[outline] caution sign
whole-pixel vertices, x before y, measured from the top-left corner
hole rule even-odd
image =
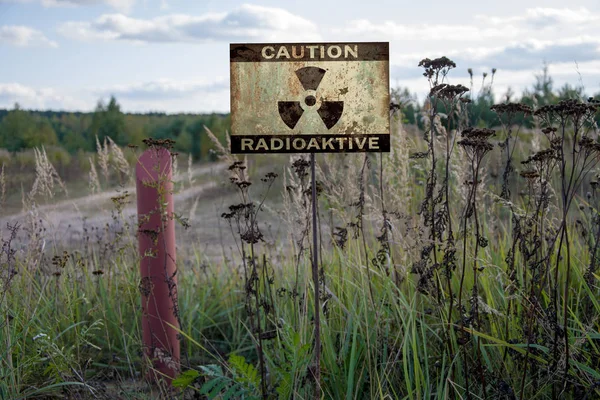
[[[389,96],[389,42],[359,42],[355,43],[244,44],[230,44],[231,100],[231,153],[295,153],[328,152],[390,152]]]

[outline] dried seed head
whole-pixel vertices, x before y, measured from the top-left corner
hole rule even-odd
[[[529,180],[532,180],[537,178],[540,176],[538,172],[534,170],[527,170],[521,172],[520,175],[521,176]]]
[[[600,152],[600,144],[589,137],[585,136],[580,139],[579,144],[581,148],[587,150],[591,152]]]
[[[421,60],[418,65],[419,67],[423,67],[427,69],[431,69],[440,70],[446,68],[455,68],[456,64],[451,60],[444,56],[443,57],[437,58],[433,60],[426,58]]]
[[[548,134],[552,133],[557,132],[557,128],[555,127],[545,127],[547,128],[543,128],[542,131],[543,133]]]
[[[482,152],[487,152],[492,150],[494,146],[490,143],[485,141],[470,139],[464,139],[459,141],[458,140],[458,144],[466,148],[470,148],[475,151]]]
[[[308,176],[308,174],[307,170],[310,165],[308,161],[303,158],[298,158],[293,162],[292,167],[297,176],[301,178],[304,177]]]
[[[487,128],[476,128],[470,127],[463,130],[461,134],[464,139],[456,142],[467,150],[475,157],[480,158],[493,149],[493,145],[489,142],[489,138],[495,135],[495,131]]]
[[[254,227],[251,227],[245,232],[240,235],[240,238],[247,243],[251,244],[255,244],[263,240],[263,235],[260,231],[257,226],[252,226]]]
[[[495,130],[486,128],[476,128],[471,127],[464,129],[461,133],[463,137],[470,139],[486,140],[495,135]]]
[[[273,172],[268,172],[263,179],[262,177],[261,180],[261,181],[266,182],[273,182],[278,176],[279,175]]]
[[[541,163],[552,160],[554,160],[558,159],[558,157],[555,150],[553,149],[544,149],[546,150],[539,151],[528,157],[529,158],[521,163],[526,165],[532,163],[532,162]]]
[[[157,150],[161,148],[167,148],[165,149],[170,150],[174,147],[175,141],[170,139],[159,139],[147,138],[141,141],[150,148],[156,149]]]
[[[469,89],[462,85],[451,85],[442,83],[433,87],[430,92],[429,96],[438,96],[450,100],[460,96],[465,93],[469,91]]]
[[[490,107],[490,109],[498,114],[513,114],[521,112],[526,115],[530,115],[533,111],[530,107],[524,104],[520,103],[503,103],[501,104],[496,104]]]
[[[415,153],[411,153],[409,156],[410,159],[420,159],[427,158],[429,154],[429,152],[413,152]]]
[[[437,79],[440,74],[443,76],[446,75],[449,70],[456,67],[456,64],[451,60],[444,56],[445,57],[438,58],[431,60],[428,58],[422,59],[417,66],[425,68],[425,72],[422,74],[430,80],[434,79],[436,83]]]
[[[583,103],[575,99],[561,100],[558,104],[544,105],[534,112],[534,115],[542,117],[548,118],[554,115],[564,118],[570,117],[575,118],[580,118],[586,116],[592,116],[597,112],[600,105],[599,103]]]

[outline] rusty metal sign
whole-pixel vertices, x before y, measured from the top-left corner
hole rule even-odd
[[[351,43],[240,44],[230,44],[231,101],[231,153],[295,153],[328,152],[390,152],[389,97],[389,42],[355,42]]]

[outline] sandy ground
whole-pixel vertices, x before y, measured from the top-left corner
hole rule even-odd
[[[86,236],[94,236],[103,230],[105,235],[120,229],[127,220],[132,228],[136,225],[137,219],[135,186],[118,189],[39,206],[36,210],[37,214],[20,212],[12,215],[0,215],[0,232],[4,238],[8,233],[7,224],[19,223],[23,226],[33,217],[40,222],[39,226],[45,229],[44,235],[45,241],[44,246],[57,249],[79,247]],[[178,253],[187,257],[197,251],[209,261],[222,260],[224,254],[236,253],[236,244],[228,224],[220,215],[227,210],[229,205],[240,202],[227,179],[226,164],[213,164],[195,168],[193,172],[194,181],[201,182],[189,186],[186,175],[183,189],[174,194],[175,212],[185,218],[189,219],[191,227],[185,230],[180,224],[176,224],[176,229]],[[282,234],[282,226],[278,218],[271,213],[263,226],[267,240],[273,241]],[[110,198],[122,195],[126,191],[129,195],[128,202],[122,212],[124,218],[114,218],[115,207]],[[27,246],[29,234],[22,229],[17,241],[19,247]]]

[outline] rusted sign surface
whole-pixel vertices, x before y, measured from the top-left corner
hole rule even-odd
[[[389,107],[389,44],[385,42],[356,42],[350,43],[246,44],[230,44],[232,153],[309,152],[324,152],[389,151],[390,144]]]

